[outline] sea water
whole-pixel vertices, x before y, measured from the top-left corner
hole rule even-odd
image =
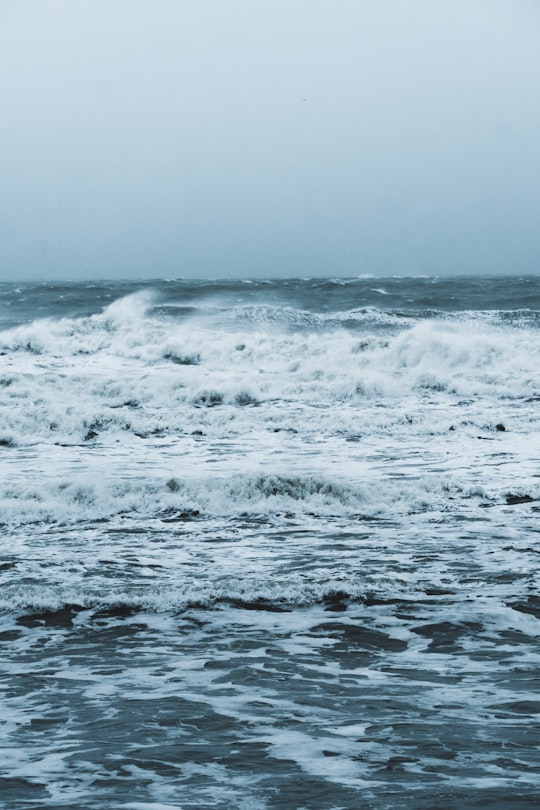
[[[0,806],[4,808],[262,809],[534,808],[540,803],[539,593],[540,457],[540,279],[480,277],[202,282],[182,281],[0,285]]]

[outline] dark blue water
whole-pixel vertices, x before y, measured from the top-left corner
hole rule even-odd
[[[540,310],[540,279],[536,276],[512,277],[483,277],[419,278],[298,279],[263,281],[216,280],[212,281],[170,280],[91,282],[0,283],[0,321],[6,328],[35,318],[81,317],[97,313],[114,300],[144,289],[156,290],[158,300],[163,306],[196,307],[211,300],[218,306],[220,301],[232,305],[264,302],[268,306],[288,306],[311,312],[341,312],[366,307],[373,307],[394,313],[413,311],[427,316],[442,311],[450,312],[488,310]]]

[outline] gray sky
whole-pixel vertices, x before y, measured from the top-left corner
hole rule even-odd
[[[526,273],[540,270],[540,3],[536,0],[0,0],[0,279],[211,276],[339,275],[492,272]]]

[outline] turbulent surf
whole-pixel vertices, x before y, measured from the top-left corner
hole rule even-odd
[[[540,282],[537,278],[190,281],[0,285],[0,522],[2,529],[0,612],[2,679],[0,805],[7,807],[154,808],[325,808],[533,808],[540,798],[538,532],[540,504]]]

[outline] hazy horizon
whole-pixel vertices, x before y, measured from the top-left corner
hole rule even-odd
[[[0,6],[0,97],[4,114],[1,156],[0,281],[184,278],[252,278],[535,274],[540,268],[540,161],[537,145],[540,119],[534,100],[540,76],[540,7],[529,0],[428,1],[298,0],[251,3],[241,0],[83,2],[6,0]]]

